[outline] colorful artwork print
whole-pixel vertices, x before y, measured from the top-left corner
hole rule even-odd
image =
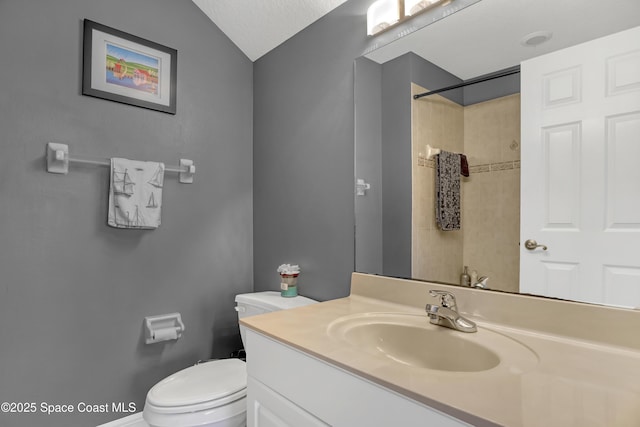
[[[159,68],[159,58],[147,55],[109,43],[106,43],[106,83],[112,84],[149,93],[154,95],[158,95]]]
[[[176,114],[177,78],[177,50],[168,47],[86,19],[84,21],[82,94],[89,96],[172,114]]]

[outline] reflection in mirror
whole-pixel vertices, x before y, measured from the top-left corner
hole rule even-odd
[[[518,75],[444,92],[415,100],[410,95],[454,85],[481,75],[518,65],[527,60],[640,25],[640,2],[616,1],[616,7],[603,9],[600,2],[571,0],[560,2],[545,0],[526,2],[506,0],[482,0],[472,6],[357,59],[355,64],[356,176],[370,184],[365,196],[356,196],[356,271],[458,284],[465,265],[475,281],[488,276],[484,283],[491,289],[512,292],[524,292],[589,302],[631,307],[640,306],[640,265],[623,262],[622,258],[601,260],[598,271],[588,270],[600,286],[615,286],[590,293],[574,289],[590,277],[582,277],[577,253],[553,258],[560,251],[548,229],[567,229],[562,220],[547,219],[547,226],[521,232],[520,206],[531,206],[531,191],[520,191],[520,174],[531,161],[522,146],[520,79]],[[457,231],[438,230],[435,219],[435,160],[427,158],[427,145],[466,155],[471,175],[460,179],[460,201],[461,228]],[[629,48],[628,67],[618,67],[619,78],[623,73],[631,104],[640,100],[640,78],[632,68],[640,65],[640,39]],[[631,229],[630,238],[621,245],[630,248],[640,245],[640,217],[630,212],[614,231],[621,236],[620,229]],[[523,283],[519,264],[525,259],[538,261],[537,271],[528,270],[524,278],[535,277],[536,285]],[[530,251],[519,245],[523,238],[541,241],[551,247],[548,252],[540,248]],[[557,172],[558,166],[543,165],[532,171],[538,183],[544,183],[544,171]],[[619,158],[634,153],[630,140],[625,148],[618,144]],[[569,199],[572,189],[560,190],[553,193],[556,200]],[[529,99],[535,85],[528,81],[522,89]],[[638,183],[640,173],[630,172],[623,179]],[[557,209],[552,205],[546,210],[562,214],[572,208]],[[640,121],[629,118],[624,123],[633,129]],[[640,196],[630,185],[623,186],[630,195]],[[612,55],[611,50],[596,53],[605,59]],[[585,82],[584,91],[588,94],[590,82]],[[581,199],[588,198],[591,190],[587,189]],[[574,115],[572,121],[583,120]]]
[[[519,262],[520,153],[520,95],[516,93],[462,106],[437,94],[412,101],[412,248],[411,277],[419,279],[480,286],[481,278],[485,276],[483,287],[514,292],[518,292]],[[437,225],[435,215],[435,158],[427,158],[427,144],[452,153],[464,153],[468,166],[468,176],[453,177],[460,181],[460,229],[444,232]],[[412,83],[413,93],[425,93],[427,89]],[[467,277],[462,275],[462,266],[467,266]]]

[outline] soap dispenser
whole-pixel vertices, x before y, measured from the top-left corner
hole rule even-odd
[[[464,265],[464,269],[463,272],[460,276],[460,285],[463,286],[470,287],[471,285],[471,279],[468,273],[468,267]]]

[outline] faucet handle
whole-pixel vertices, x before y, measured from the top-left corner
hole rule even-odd
[[[457,312],[457,306],[456,302],[455,295],[447,291],[437,290],[430,290],[429,292],[431,296],[440,297],[442,307],[449,308]]]

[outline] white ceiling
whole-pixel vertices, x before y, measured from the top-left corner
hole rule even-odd
[[[393,42],[366,55],[370,59],[382,63],[408,52],[412,51],[424,58],[464,80],[519,64],[524,60],[566,47],[640,25],[640,0],[483,0],[456,13]],[[549,31],[553,33],[551,40],[536,47],[525,47],[520,44],[521,39],[526,35],[538,31]]]
[[[245,54],[253,62],[326,14],[347,0],[192,0]]]
[[[467,79],[518,64],[526,59],[629,28],[640,25],[640,0],[482,0],[477,3],[401,38],[366,55],[370,59],[382,63],[408,52],[412,51],[462,79]],[[346,1],[342,0],[192,0],[253,62]],[[537,47],[525,47],[519,43],[524,36],[537,31],[551,31],[553,35],[550,41]]]

